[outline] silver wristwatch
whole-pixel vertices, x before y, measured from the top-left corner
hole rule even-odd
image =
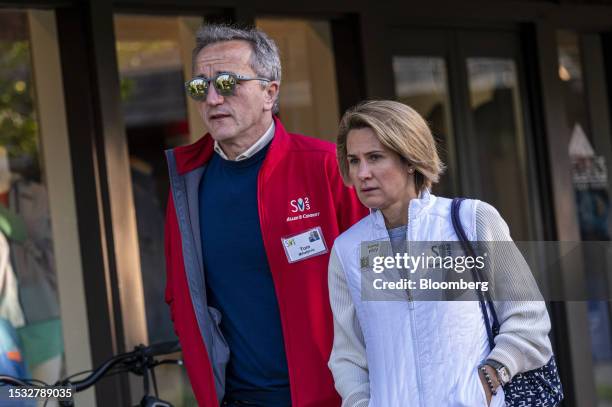
[[[497,377],[502,387],[510,381],[510,373],[507,367],[500,363],[496,361],[491,359],[486,359],[485,363],[493,368],[496,372]]]

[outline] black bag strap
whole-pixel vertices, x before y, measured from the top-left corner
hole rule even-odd
[[[479,300],[481,310],[483,315],[490,347],[491,350],[495,347],[494,338],[498,335],[500,326],[495,310],[494,305],[488,293],[486,293],[486,301],[482,291],[476,290]],[[464,251],[469,255],[475,258],[476,254],[474,249],[471,243],[468,239],[461,223],[459,213],[462,201],[466,198],[456,198],[452,200],[451,209],[451,218],[454,230],[461,244]],[[480,282],[483,280],[478,270],[471,268],[472,274],[475,281]],[[488,309],[490,309],[493,322],[489,321]]]

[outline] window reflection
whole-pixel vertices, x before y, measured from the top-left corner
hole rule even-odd
[[[280,116],[287,131],[299,133],[335,142],[339,118],[339,109],[335,68],[330,25],[328,21],[276,18],[257,18],[256,26],[270,36],[276,43],[280,51],[282,70],[282,81],[280,89]]]
[[[165,282],[164,231],[164,210],[169,186],[164,150],[190,141],[190,128],[188,106],[183,88],[185,67],[190,71],[191,64],[190,57],[194,39],[194,30],[202,23],[200,18],[127,15],[116,15],[114,20],[116,37],[116,50],[119,69],[122,108],[128,143],[133,194],[136,217],[142,280],[149,342],[157,343],[176,339],[168,307],[164,301]],[[156,369],[160,391],[160,397],[176,406],[196,405],[184,369],[167,364]]]
[[[35,107],[36,96],[32,76],[31,46],[26,12],[0,11],[0,93],[0,372],[21,377],[31,376],[52,383],[59,379],[62,368],[64,347],[63,342],[49,204],[45,175],[41,168],[38,124]]]
[[[477,175],[481,188],[482,199],[491,203],[498,209],[510,227],[514,240],[529,240],[526,174],[526,165],[524,151],[522,115],[519,95],[517,73],[515,63],[512,59],[490,58],[467,58],[467,64],[469,80],[470,103],[475,140],[474,145],[477,150],[477,159],[479,163],[479,170]]]
[[[186,136],[187,131],[183,133],[174,131],[186,126],[186,101],[180,85],[183,81],[182,64],[176,19],[163,17],[117,16],[115,20],[117,42],[116,47],[120,72],[122,107],[128,141],[134,198],[139,238],[139,245],[149,338],[151,343],[169,340],[174,337],[172,326],[163,298],[165,275],[163,251],[163,216],[162,203],[166,196],[165,164],[163,160],[163,151],[167,144],[166,137]],[[155,34],[150,31],[154,27],[158,28]]]
[[[439,184],[433,186],[434,193],[444,196],[450,196],[454,194],[450,178],[457,175],[450,173],[453,169],[450,153],[451,127],[449,98],[447,86],[447,75],[445,62],[442,58],[430,57],[409,57],[397,56],[392,59],[395,79],[395,92],[397,100],[410,106],[423,116],[428,123],[434,136],[438,142],[439,150],[442,161],[447,165],[450,171],[442,176]]]
[[[566,121],[571,134],[568,150],[572,167],[571,171],[580,233],[582,241],[610,241],[610,197],[606,153],[597,147],[588,113],[588,100],[586,96],[579,37],[575,32],[559,31],[557,34],[559,73],[566,112]],[[608,405],[612,400],[612,326],[610,302],[598,301],[589,301],[588,310],[592,355],[594,363],[596,387],[600,405]],[[592,246],[583,245],[585,271],[590,298],[596,298],[596,293],[607,292],[606,297],[610,297],[609,287],[612,276],[609,262],[592,251]]]

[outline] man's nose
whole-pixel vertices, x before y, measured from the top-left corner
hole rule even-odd
[[[206,99],[206,103],[212,106],[216,106],[222,104],[224,101],[224,97],[220,95],[219,94],[214,86],[210,82],[208,89],[208,91]]]

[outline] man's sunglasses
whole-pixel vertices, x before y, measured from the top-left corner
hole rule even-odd
[[[188,95],[195,100],[202,101],[206,99],[211,81],[219,95],[224,96],[230,96],[235,94],[236,85],[241,82],[245,81],[256,80],[270,82],[270,79],[255,77],[251,78],[232,73],[220,73],[211,78],[201,77],[195,77],[185,83],[185,88]]]

